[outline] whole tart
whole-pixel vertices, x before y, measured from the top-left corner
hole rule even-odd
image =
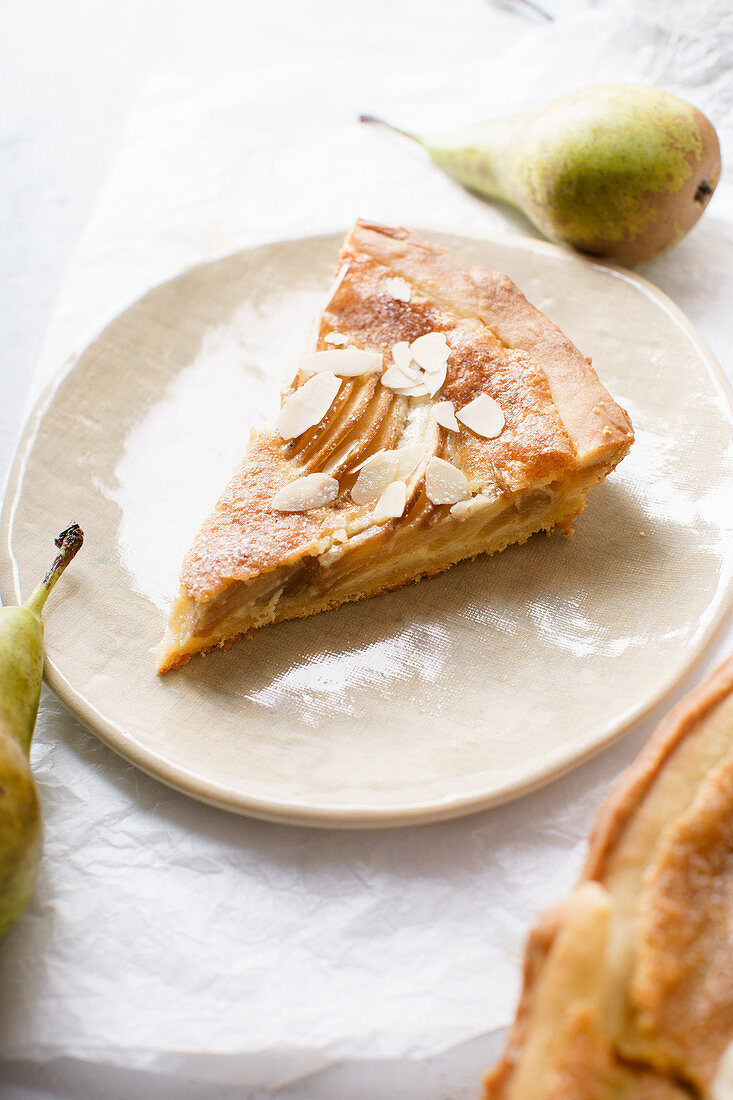
[[[409,231],[359,221],[347,235],[338,259],[336,283],[315,323],[310,349],[297,364],[294,380],[284,393],[276,426],[253,433],[243,461],[186,556],[167,632],[157,651],[159,673],[182,665],[195,653],[225,646],[265,625],[312,614],[383,593],[444,570],[461,560],[523,542],[538,530],[569,529],[589,493],[624,458],[634,438],[628,415],[611,398],[588,361],[550,320],[530,304],[509,277],[470,265]]]
[[[523,990],[512,1032],[503,1057],[486,1080],[485,1100],[681,1100],[686,1097],[711,1098],[717,1067],[733,1036],[733,657],[668,714],[637,761],[622,778],[598,813],[581,881],[566,902],[544,916],[529,936],[525,957]]]

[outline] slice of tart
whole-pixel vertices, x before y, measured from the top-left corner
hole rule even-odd
[[[160,673],[181,665],[197,652],[223,647],[267,624],[305,616],[388,591],[443,570],[460,560],[522,542],[538,530],[566,529],[582,509],[589,489],[603,480],[626,453],[634,438],[629,419],[601,384],[591,366],[560,330],[528,302],[508,277],[469,265],[411,232],[357,222],[341,249],[336,286],[316,323],[312,351],[301,359],[273,429],[254,433],[243,461],[186,557],[166,636],[157,650]]]
[[[733,657],[667,716],[634,766],[622,778],[598,815],[581,881],[566,903],[545,916],[530,935],[525,958],[525,981],[514,1027],[503,1058],[487,1079],[485,1100],[632,1100],[710,1097],[719,1061],[733,1038]]]

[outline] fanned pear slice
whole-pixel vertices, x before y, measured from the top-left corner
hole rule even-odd
[[[581,881],[566,903],[546,915],[530,935],[525,956],[524,988],[505,1055],[487,1079],[486,1100],[604,1100],[696,1097],[709,1100],[719,1061],[733,1038],[733,657],[667,716],[634,766],[626,773],[599,812]]]
[[[443,570],[458,561],[524,541],[536,531],[568,527],[584,506],[586,495],[625,455],[634,438],[629,419],[601,384],[586,358],[505,276],[471,266],[408,231],[358,222],[348,235],[340,252],[336,288],[316,324],[315,341],[284,397],[276,428],[253,433],[245,458],[184,560],[180,587],[158,655],[160,673],[181,665],[195,653],[225,646],[264,625],[305,616],[388,591]],[[406,468],[405,451],[419,457]]]

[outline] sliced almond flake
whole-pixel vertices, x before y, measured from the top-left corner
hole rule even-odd
[[[445,373],[447,369],[447,359],[442,360],[444,361],[438,362],[430,369],[422,369],[421,373],[423,377],[427,376],[428,377],[437,374]]]
[[[392,355],[395,365],[404,370],[409,368],[412,358],[410,350],[410,344],[406,341],[401,341],[392,346]]]
[[[430,373],[439,371],[447,361],[450,351],[443,333],[431,332],[415,339],[410,346],[411,357],[425,370]]]
[[[326,344],[342,346],[348,343],[348,337],[344,334],[333,331],[324,336],[324,341]]]
[[[417,466],[425,454],[425,447],[419,444],[398,448],[392,451],[397,463],[396,478],[400,480],[406,478]]]
[[[415,382],[423,381],[425,373],[420,368],[413,364],[411,365],[400,367],[400,371]]]
[[[351,475],[373,464],[385,455],[391,455],[397,462],[395,479],[402,479],[412,472],[416,467],[425,453],[425,447],[421,444],[415,444],[391,449],[380,449],[349,470]]]
[[[432,414],[437,423],[448,430],[456,432],[459,431],[459,425],[456,419],[454,407],[453,403],[449,401],[437,402],[433,407]]]
[[[400,362],[395,362],[393,366],[389,369],[398,371],[413,381],[419,381],[423,376],[424,372],[416,364],[412,363],[408,355],[407,359],[400,357]]]
[[[341,380],[331,373],[317,373],[286,399],[280,411],[277,422],[277,429],[284,441],[295,438],[321,421],[330,408],[341,386]]]
[[[392,298],[406,303],[410,301],[411,297],[411,286],[406,280],[400,277],[392,277],[385,280],[385,287]]]
[[[403,372],[401,368],[392,365],[381,377],[381,384],[388,388],[393,389],[409,388],[415,385],[418,379]]]
[[[392,481],[378,499],[371,518],[378,524],[394,518],[398,518],[403,515],[407,500],[407,487],[403,481]]]
[[[447,365],[444,365],[441,371],[436,373],[426,374],[424,383],[430,396],[435,396],[445,383],[447,371]]]
[[[359,505],[367,504],[377,500],[392,481],[396,480],[398,465],[395,451],[382,450],[376,453],[363,465],[356,482],[351,490],[352,501]]]
[[[351,473],[380,464],[383,460],[385,456],[393,456],[397,453],[395,448],[382,448],[366,458],[358,465],[353,468]]]
[[[374,459],[381,455],[389,453],[386,449],[381,449],[361,461],[361,462],[349,469],[350,474],[356,473],[362,469]]]
[[[342,377],[354,377],[382,370],[382,358],[379,353],[355,348],[343,348],[317,352],[302,357],[299,363],[299,369],[305,373],[319,373],[327,371]]]
[[[426,494],[429,500],[435,505],[454,504],[471,496],[468,480],[463,472],[450,463],[433,455],[427,464],[425,478]]]
[[[456,413],[456,417],[472,431],[485,438],[495,438],[500,434],[505,425],[505,417],[499,404],[487,394],[482,394]]]
[[[278,492],[271,501],[271,508],[276,511],[289,512],[295,512],[306,511],[325,506],[335,500],[339,492],[339,485],[337,480],[323,473],[314,473],[295,479]]]
[[[494,502],[488,498],[479,494],[467,500],[460,501],[453,505],[450,510],[451,515],[457,518],[464,518],[486,507],[490,506]]]

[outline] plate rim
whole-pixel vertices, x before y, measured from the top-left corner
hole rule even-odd
[[[564,776],[608,748],[664,703],[701,662],[733,610],[733,577],[682,669],[665,678],[647,701],[623,712],[582,752],[557,751],[535,775],[506,782],[499,791],[474,792],[399,805],[372,806],[355,803],[319,803],[246,794],[195,773],[141,743],[132,732],[105,717],[71,684],[47,653],[44,662],[44,680],[81,723],[122,758],[166,786],[220,810],[273,823],[304,827],[366,830],[432,824],[477,813],[527,795]],[[133,297],[79,342],[82,350],[71,353],[38,393],[23,427],[5,483],[0,514],[0,600],[4,605],[21,599],[18,566],[12,547],[13,521],[22,493],[26,465],[41,424],[58,391],[85,354],[119,316],[150,293],[197,270],[259,249],[314,242],[339,246],[345,229],[260,242],[190,265]],[[733,386],[703,337],[680,307],[650,280],[616,264],[605,263],[543,240],[511,234],[467,235],[452,227],[417,228],[419,233],[453,237],[543,254],[562,261],[585,264],[639,288],[666,313],[690,340],[724,400],[733,429]]]

